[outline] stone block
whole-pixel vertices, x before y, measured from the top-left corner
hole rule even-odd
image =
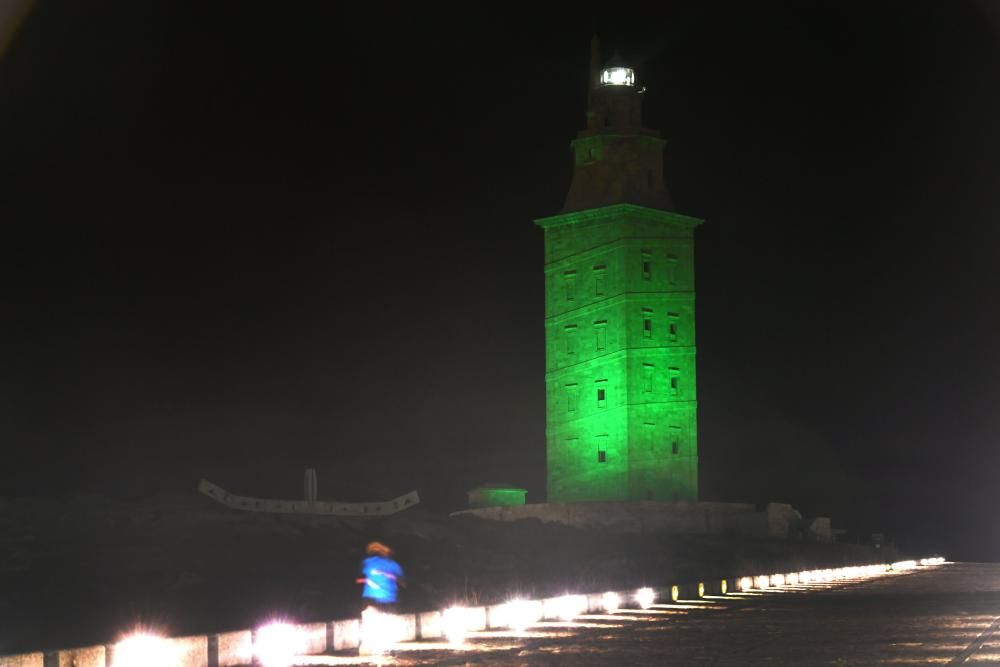
[[[768,503],[765,510],[767,523],[767,536],[772,539],[783,540],[787,539],[800,524],[802,519],[801,514],[788,504],[780,503]]]
[[[588,613],[605,613],[603,595],[603,593],[595,593],[587,595],[588,606]]]
[[[607,613],[604,604],[604,597],[606,593],[595,593],[587,595],[587,607],[588,613],[599,614]],[[621,590],[617,591],[608,591],[617,595],[619,599],[619,608],[625,609],[634,604],[635,590]],[[661,601],[658,594],[658,601]]]
[[[486,607],[469,607],[466,611],[467,626],[465,630],[472,631],[484,631],[488,627]]]
[[[360,621],[356,619],[332,621],[333,631],[333,650],[337,651],[358,648],[360,639]]]
[[[692,582],[694,583],[677,584],[678,592],[678,600],[695,600],[699,598],[699,582]]]
[[[327,623],[309,623],[307,624],[296,624],[295,627],[301,635],[303,642],[303,653],[309,655],[323,653],[327,650]]]
[[[107,660],[107,649],[103,646],[93,646],[91,647],[61,650],[54,654],[55,657],[51,664],[55,667],[105,667]]]
[[[419,635],[419,639],[428,639],[439,638],[443,636],[443,629],[441,612],[437,611],[418,613]]]
[[[546,620],[563,620],[567,618],[571,615],[575,616],[587,613],[588,604],[586,596],[582,595],[569,594],[552,598],[547,598],[541,601],[542,609],[541,619]]]
[[[253,651],[252,630],[242,630],[226,633],[222,633],[217,636],[218,654],[218,667],[235,667],[251,663],[253,659]]]
[[[398,632],[397,641],[415,641],[417,638],[417,619],[415,614],[402,614],[397,616]]]
[[[806,524],[805,531],[805,539],[817,542],[833,542],[833,534],[830,517],[817,517],[812,519]]]
[[[522,624],[526,626],[537,622],[544,617],[543,602],[539,600],[518,600],[503,604],[492,606],[488,608],[490,628],[509,628]]]
[[[44,654],[40,652],[35,653],[3,656],[0,656],[0,667],[44,667]]]
[[[562,596],[551,598],[545,598],[541,600],[541,620],[557,620],[560,601]]]
[[[204,635],[171,638],[167,640],[173,649],[175,658],[174,667],[209,667],[208,660],[208,637]]]

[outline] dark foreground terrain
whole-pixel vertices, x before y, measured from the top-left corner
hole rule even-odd
[[[493,602],[514,594],[537,595],[621,588],[737,574],[799,570],[817,566],[872,562],[880,557],[863,546],[733,541],[712,537],[653,535],[611,535],[528,521],[508,525],[429,514],[418,507],[386,519],[371,521],[267,515],[232,511],[192,492],[188,495],[129,503],[91,496],[63,502],[28,497],[0,502],[0,654],[110,642],[122,631],[143,623],[175,635],[251,627],[276,614],[302,621],[348,618],[358,611],[359,588],[354,581],[365,542],[376,537],[394,546],[410,580],[402,600],[404,609],[432,609],[458,601],[473,603]]]

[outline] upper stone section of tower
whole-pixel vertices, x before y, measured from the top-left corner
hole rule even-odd
[[[574,176],[562,211],[567,212],[623,203],[629,203],[669,210],[672,206],[663,175],[663,150],[665,143],[659,131],[642,128],[642,104],[644,88],[638,88],[634,70],[617,58],[601,65],[599,45],[595,36],[591,49],[590,88],[588,98],[587,125],[571,144],[574,157]]]

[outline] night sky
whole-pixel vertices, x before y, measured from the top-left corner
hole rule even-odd
[[[905,548],[942,550],[957,558],[1000,559],[1000,271],[1000,9],[994,2],[665,2],[655,11],[615,4],[551,15],[503,4],[431,10],[424,3],[352,13],[333,3],[40,1],[0,57],[0,203],[3,318],[0,360],[0,496],[98,494],[130,498],[194,489],[201,476],[246,495],[295,496],[305,467],[317,467],[321,498],[377,499],[417,490],[430,510],[460,509],[467,489],[485,480],[525,485],[531,502],[544,499],[543,236],[532,220],[558,212],[572,173],[569,142],[583,125],[590,37],[596,26],[606,50],[633,63],[646,93],[645,122],[667,138],[666,174],[677,211],[706,219],[696,236],[700,475],[702,499],[791,503],[808,515],[829,515],[852,536],[881,531]]]

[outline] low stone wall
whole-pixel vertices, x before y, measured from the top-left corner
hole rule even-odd
[[[241,630],[232,632],[165,639],[177,656],[171,667],[239,667],[253,663],[253,630]],[[765,589],[798,584],[799,573],[748,576],[744,575],[706,581],[691,582],[655,588],[656,600],[661,603],[696,599],[709,595],[723,595],[737,593],[748,588]],[[0,667],[114,667],[114,645],[0,656]],[[360,641],[360,624],[358,618],[335,621],[294,625],[303,639],[301,650],[308,655],[357,649]],[[444,633],[441,611],[399,615],[403,641],[441,638]],[[466,608],[466,631],[480,631],[499,628],[501,605]],[[537,606],[539,619],[557,619],[562,608],[560,597],[550,599],[526,601],[526,604]],[[602,611],[604,593],[579,594],[582,600],[581,613]],[[909,569],[919,567],[914,560],[888,566],[879,564],[870,566],[882,571],[896,568]],[[636,591],[617,591],[624,607],[634,602]]]

